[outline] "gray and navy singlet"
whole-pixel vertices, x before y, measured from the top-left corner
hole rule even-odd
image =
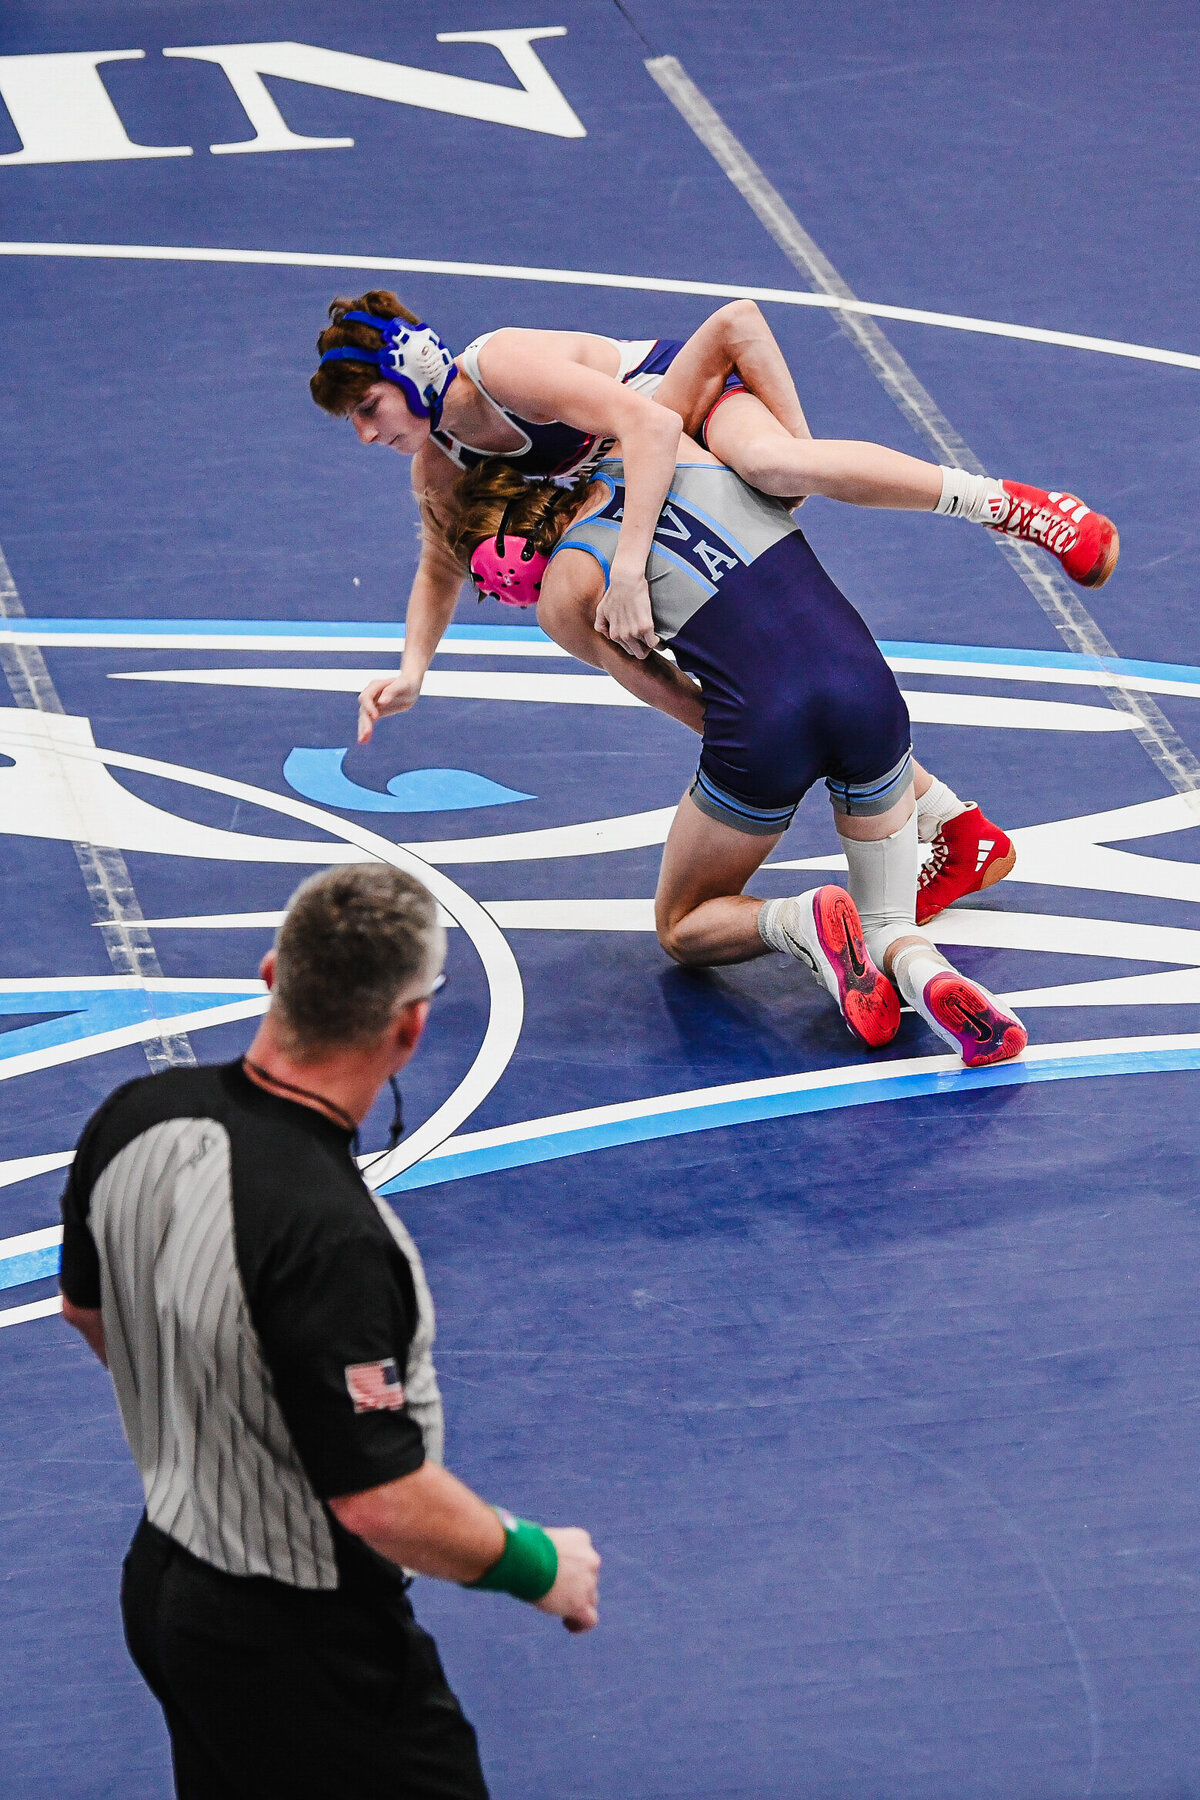
[[[703,748],[691,798],[709,816],[755,836],[785,831],[799,801],[816,780],[824,776],[835,810],[861,815],[881,815],[899,800],[912,777],[909,717],[897,684],[864,621],[828,576],[782,502],[762,495],[721,464],[680,464],[659,521],[647,567],[655,630],[671,647],[679,666],[700,681],[705,705]],[[607,581],[625,506],[623,463],[610,458],[599,465],[595,478],[609,493],[600,509],[568,529],[554,553],[582,550],[600,565]]]

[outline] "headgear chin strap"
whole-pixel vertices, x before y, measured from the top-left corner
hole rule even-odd
[[[448,347],[433,329],[422,323],[412,325],[402,319],[387,319],[365,312],[346,312],[339,323],[350,321],[370,326],[382,333],[383,349],[374,351],[347,345],[323,353],[320,366],[334,361],[356,361],[377,367],[380,377],[400,387],[410,411],[417,418],[428,418],[434,430],[440,422],[445,395],[458,372]]]
[[[481,542],[471,556],[469,566],[472,578],[482,597],[489,595],[505,604],[527,607],[537,604],[544,573],[550,558],[536,549],[530,539],[517,535],[507,535],[512,515],[523,496],[517,496],[507,504],[495,539]]]

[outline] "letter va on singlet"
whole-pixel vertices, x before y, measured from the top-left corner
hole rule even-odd
[[[708,524],[700,531],[693,516],[676,503],[665,505],[654,535],[657,542],[669,545],[676,555],[681,556],[694,568],[699,567],[713,584],[717,585],[730,570],[741,566],[741,560],[722,539],[717,545],[708,540],[717,535]]]
[[[311,137],[291,131],[262,77],[270,77],[566,138],[585,137],[587,132],[532,46],[536,40],[567,35],[565,26],[439,33],[437,42],[487,44],[497,49],[520,86],[483,81],[295,42],[254,43],[167,48],[164,57],[208,61],[224,70],[255,134],[241,141],[210,145],[214,155],[352,147],[354,139]],[[0,157],[0,165],[143,159],[191,155],[191,146],[149,146],[132,141],[101,77],[101,64],[144,59],[143,49],[0,56],[0,94],[23,148]]]
[[[689,564],[697,573],[701,572],[716,586],[730,570],[741,566],[742,560],[723,539],[719,544],[710,543],[709,538],[718,536],[709,523],[700,528],[700,522],[676,501],[665,505],[654,534],[655,541]],[[625,515],[619,494],[602,509],[598,516],[620,523]]]

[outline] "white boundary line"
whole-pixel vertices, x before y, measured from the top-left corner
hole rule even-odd
[[[1200,369],[1200,355],[1080,334],[817,293],[747,285],[474,262],[207,247],[0,241],[0,255],[19,257],[54,257],[178,262],[411,273],[703,296],[720,299],[748,298],[767,303],[820,308],[1099,353],[1190,369]]]
[[[62,1309],[62,1300],[60,1295],[53,1295],[41,1300],[0,1311],[0,1329],[21,1324],[60,1313]]]
[[[0,1060],[0,1081],[104,1054],[116,1049],[144,1043],[164,1034],[178,1034],[257,1017],[266,1011],[268,1001],[265,993],[253,998],[203,1010],[183,1011],[169,1017],[154,1016],[125,1025],[6,1058]]]
[[[62,759],[89,761],[149,774],[264,807],[329,833],[334,839],[360,850],[367,859],[381,861],[416,875],[449,915],[465,929],[481,959],[488,982],[490,1002],[488,1022],[476,1057],[454,1092],[404,1143],[372,1164],[370,1184],[375,1189],[423,1157],[463,1124],[495,1086],[512,1057],[521,1032],[524,1006],[523,986],[517,962],[504,934],[474,898],[418,853],[331,812],[258,787],[171,762],[101,749],[92,745],[62,743]],[[261,1000],[250,1000],[238,1005],[261,1010]],[[213,1021],[221,1008],[205,1016]],[[8,742],[22,741],[15,733]]]
[[[13,1158],[0,1162],[0,1187],[12,1185],[67,1166],[74,1159],[74,1149],[65,1151]]]
[[[0,1261],[59,1245],[63,1238],[63,1227],[59,1225],[42,1228],[0,1239]]]

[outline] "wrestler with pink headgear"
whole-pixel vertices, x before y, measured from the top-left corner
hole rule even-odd
[[[876,443],[812,438],[786,362],[758,306],[746,299],[719,308],[689,339],[615,340],[592,332],[512,329],[485,332],[456,354],[389,291],[375,290],[351,300],[336,299],[318,343],[322,361],[309,386],[318,406],[351,422],[360,440],[412,456],[414,485],[425,519],[425,542],[406,613],[408,628],[401,671],[364,691],[365,721],[410,708],[456,603],[459,580],[431,521],[450,500],[458,475],[495,458],[526,479],[564,479],[592,469],[619,441],[630,488],[596,627],[632,656],[644,657],[657,642],[644,571],[658,515],[669,487],[681,424],[752,486],[793,506],[810,493],[857,505],[943,513],[1037,542],[1082,586],[1100,585],[1110,575],[1119,551],[1115,528],[1076,498],[929,463]]]
[[[378,719],[411,708],[455,609],[463,575],[439,529],[463,472],[489,462],[505,464],[523,479],[579,477],[620,444],[628,496],[594,627],[626,653],[643,659],[658,642],[644,568],[671,480],[681,424],[759,492],[784,498],[789,507],[811,493],[858,505],[943,513],[1037,542],[1085,587],[1103,583],[1116,563],[1119,541],[1112,523],[1073,497],[930,464],[881,445],[812,438],[785,360],[757,305],[746,299],[723,305],[686,340],[619,341],[588,332],[508,329],[482,334],[457,355],[390,292],[379,290],[330,306],[331,323],[317,340],[323,361],[309,385],[318,406],[350,421],[361,442],[389,447],[412,458],[413,484],[424,522],[422,554],[406,607],[405,647],[399,671],[370,680],[360,696],[359,741],[367,741]],[[1012,865],[1012,846],[1002,831],[917,765],[917,796],[922,835],[940,859],[924,900],[930,918],[953,900],[1000,879]],[[500,538],[470,571],[479,588],[507,604],[530,608],[539,598],[537,551]]]
[[[523,608],[535,606],[538,602],[544,573],[550,558],[537,550],[531,540],[510,531],[509,527],[518,503],[515,499],[507,507],[495,538],[481,542],[471,556],[469,565],[471,577],[482,597],[491,597],[502,603]]]

